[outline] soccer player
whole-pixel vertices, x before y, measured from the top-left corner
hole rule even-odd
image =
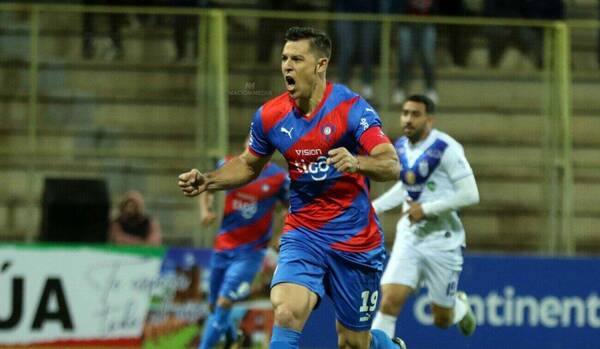
[[[331,40],[324,32],[310,28],[291,27],[287,32],[281,58],[281,66],[286,92],[262,105],[256,113],[251,128],[250,144],[245,152],[214,172],[202,173],[195,169],[180,175],[178,184],[185,196],[195,196],[202,192],[227,189],[242,185],[256,177],[276,149],[282,153],[288,164],[291,181],[290,206],[281,239],[279,263],[272,281],[271,298],[274,309],[275,322],[270,348],[297,348],[302,329],[311,312],[325,294],[331,296],[336,312],[339,348],[405,348],[399,339],[394,342],[380,330],[369,331],[378,302],[379,283],[385,257],[382,232],[370,202],[368,177],[380,181],[397,180],[400,169],[395,149],[383,132],[378,114],[365,100],[344,86],[325,81],[331,53]]]
[[[272,226],[277,200],[287,207],[289,203],[289,177],[281,167],[269,162],[255,180],[239,188],[227,191],[225,198],[223,219],[214,244],[214,252],[211,258],[211,271],[209,285],[209,303],[212,314],[205,323],[204,330],[199,349],[213,348],[225,333],[227,343],[237,342],[237,331],[231,318],[231,310],[234,303],[244,299],[250,295],[251,285],[263,262],[267,247],[272,235]],[[201,223],[206,226],[215,221],[216,217],[213,207],[213,193],[205,192],[199,196]],[[230,158],[225,158],[219,162],[218,168],[223,166]]]
[[[434,103],[424,95],[412,95],[404,102],[400,120],[404,135],[395,144],[401,163],[400,181],[388,191],[374,201],[373,205],[378,214],[402,204],[402,216],[397,225],[397,232],[391,256],[382,278],[382,302],[373,324],[373,328],[381,329],[389,335],[394,335],[397,318],[407,298],[424,283],[428,290],[435,326],[445,329],[455,323],[464,335],[472,335],[476,326],[476,321],[464,292],[456,292],[463,262],[462,249],[465,245],[465,232],[458,215],[459,208],[475,204],[479,201],[479,194],[473,173],[460,144],[450,136],[433,128]]]

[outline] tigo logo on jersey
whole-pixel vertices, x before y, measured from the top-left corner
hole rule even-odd
[[[239,211],[243,218],[248,219],[252,218],[256,213],[257,211],[257,202],[255,201],[251,202],[247,202],[242,200],[236,199],[234,199],[232,204],[234,209],[237,211]]]
[[[310,174],[311,178],[316,181],[322,181],[327,178],[327,174],[329,170],[329,166],[327,163],[327,157],[323,156],[319,156],[315,162],[306,163],[304,160],[300,160],[300,164],[298,161],[293,162],[299,172],[303,174]]]

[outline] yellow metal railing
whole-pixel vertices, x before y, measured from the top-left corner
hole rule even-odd
[[[381,91],[389,91],[391,86],[391,68],[392,26],[398,22],[419,24],[426,23],[471,26],[526,26],[544,29],[545,83],[544,121],[545,187],[544,195],[547,213],[547,235],[541,249],[548,253],[574,253],[575,249],[571,232],[573,216],[573,184],[571,122],[571,93],[570,28],[600,28],[598,21],[572,21],[566,22],[511,19],[427,17],[414,17],[398,15],[353,14],[243,10],[233,9],[205,9],[150,7],[125,7],[0,4],[0,12],[13,11],[30,13],[30,34],[28,112],[28,123],[29,155],[32,160],[30,171],[34,172],[39,149],[37,142],[39,103],[38,99],[40,16],[55,13],[111,13],[134,14],[191,15],[201,17],[198,40],[201,52],[196,62],[197,67],[196,82],[197,115],[192,116],[196,135],[196,150],[193,157],[206,165],[209,159],[221,157],[228,152],[228,127],[229,117],[227,33],[227,20],[235,18],[241,19],[261,18],[294,20],[300,18],[326,22],[339,20],[352,21],[371,21],[381,23],[380,36],[379,86]],[[378,107],[384,116],[390,108],[389,93],[383,93]]]

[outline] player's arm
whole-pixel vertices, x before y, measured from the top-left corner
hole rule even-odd
[[[479,194],[474,175],[469,175],[453,182],[454,189],[454,193],[443,198],[435,201],[422,204],[422,209],[425,216],[432,216],[455,210],[479,203]]]
[[[200,220],[203,226],[207,226],[213,223],[216,219],[216,215],[214,211],[214,194],[210,192],[205,191],[199,195]]]
[[[479,193],[473,172],[468,162],[460,145],[455,145],[453,149],[449,149],[444,153],[440,167],[444,171],[448,174],[452,181],[454,192],[439,199],[434,201],[425,203],[409,202],[409,207],[408,214],[411,221],[415,222],[420,220],[427,216],[434,216],[475,204],[479,202]]]
[[[270,159],[271,155],[261,156],[256,156],[247,149],[240,155],[233,158],[216,170],[206,173],[201,173],[198,169],[193,169],[180,175],[178,185],[185,196],[194,197],[206,191],[226,190],[239,187],[255,179],[260,173],[264,166]]]
[[[392,144],[388,143],[383,143],[374,147],[369,155],[357,155],[357,168],[358,172],[367,176],[376,181],[385,181],[396,180],[399,178],[400,168],[397,154]]]
[[[365,132],[364,132],[360,140],[361,145],[366,149],[370,151],[368,155],[352,155],[347,149],[342,147],[333,149],[329,151],[328,163],[333,165],[340,172],[356,173],[357,172],[367,176],[376,181],[382,181],[397,180],[400,172],[400,166],[396,151],[379,127],[373,127]]]
[[[377,214],[383,213],[396,207],[402,204],[406,198],[407,194],[404,186],[402,182],[398,181],[396,184],[383,194],[373,201],[373,206]]]

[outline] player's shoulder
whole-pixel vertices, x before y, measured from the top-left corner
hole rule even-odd
[[[357,93],[352,90],[346,86],[342,84],[334,83],[332,89],[331,93],[328,98],[327,103],[331,107],[339,107],[344,104],[351,106],[350,111],[355,113],[362,114],[365,108],[369,107],[368,103]]]
[[[360,122],[360,119],[364,117],[372,117],[379,118],[379,115],[373,106],[370,105],[366,99],[365,99],[357,93],[353,91],[346,86],[341,84],[334,84],[334,86],[331,98],[332,103],[339,105],[343,103],[349,103],[350,107],[348,110],[348,117],[351,121],[356,123]]]
[[[432,132],[432,136],[437,140],[443,141],[443,142],[447,144],[449,149],[454,149],[458,150],[463,151],[463,147],[457,140],[447,133],[444,132],[437,129],[433,129]]]
[[[271,99],[266,102],[259,108],[258,112],[260,116],[261,122],[265,125],[273,125],[280,119],[287,115],[293,108],[293,103],[288,93],[286,92],[278,96]]]
[[[360,98],[359,94],[352,90],[347,86],[339,83],[333,83],[331,97],[339,100],[344,101],[346,100]]]

